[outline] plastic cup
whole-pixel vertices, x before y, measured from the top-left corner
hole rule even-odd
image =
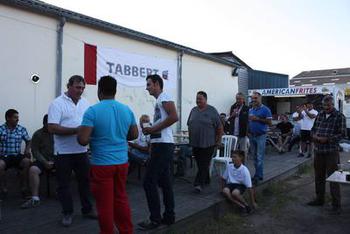
[[[142,126],[144,128],[151,127],[151,124],[149,123],[143,123]]]

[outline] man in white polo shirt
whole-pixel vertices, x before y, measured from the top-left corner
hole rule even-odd
[[[88,101],[81,96],[85,88],[85,83],[84,78],[78,75],[73,75],[69,80],[67,87],[67,91],[53,101],[50,105],[48,113],[48,128],[49,132],[54,134],[54,152],[58,186],[57,191],[58,198],[61,204],[63,216],[62,223],[65,227],[72,224],[73,202],[70,187],[72,171],[74,171],[78,182],[78,186],[82,208],[81,210],[84,217],[93,218],[97,218],[94,214],[90,200],[89,167],[89,160],[87,154],[87,147],[79,144],[77,140],[77,132],[82,120],[83,114],[89,106]]]

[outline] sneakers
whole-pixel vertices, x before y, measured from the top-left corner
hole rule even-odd
[[[319,199],[314,199],[316,200],[313,200],[307,203],[308,206],[323,206],[324,205],[324,201]]]
[[[299,153],[297,157],[304,157],[304,154],[303,153]]]
[[[141,230],[151,230],[156,228],[160,226],[160,223],[148,220],[138,223],[138,227],[139,226]]]
[[[197,193],[201,193],[202,191],[202,187],[199,185],[198,185],[194,187],[194,191]]]
[[[72,220],[73,216],[72,214],[67,214],[63,216],[62,221],[62,225],[66,227],[70,226],[72,224]]]
[[[93,219],[98,219],[98,216],[94,210],[89,211],[91,212],[85,213],[82,214],[84,218]]]
[[[32,198],[28,200],[21,205],[21,209],[25,209],[38,207],[40,204],[40,200],[35,200]]]

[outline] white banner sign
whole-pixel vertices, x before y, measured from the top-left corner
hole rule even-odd
[[[168,90],[171,89],[176,89],[177,83],[177,63],[176,59],[173,60],[129,53],[123,52],[113,48],[99,47],[97,46],[96,74],[98,78],[102,76],[109,75],[117,79],[118,83],[119,84],[132,87],[146,87],[146,76],[150,74],[158,74],[163,78],[164,84],[164,88]]]

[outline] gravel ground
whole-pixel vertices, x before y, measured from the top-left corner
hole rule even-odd
[[[326,184],[327,188],[326,201],[328,202],[322,207],[311,207],[306,205],[307,202],[314,198],[314,174],[312,166],[301,169],[297,175],[291,177],[284,181],[269,185],[268,187],[258,193],[257,198],[259,206],[258,211],[247,217],[241,217],[233,207],[232,211],[217,220],[213,220],[204,227],[193,229],[187,233],[270,233],[325,233],[329,234],[334,233],[350,233],[350,186],[341,186],[342,200],[342,213],[339,215],[331,215],[328,211],[330,207],[329,183]],[[350,157],[350,153],[341,153],[341,162],[350,165],[347,161]]]

